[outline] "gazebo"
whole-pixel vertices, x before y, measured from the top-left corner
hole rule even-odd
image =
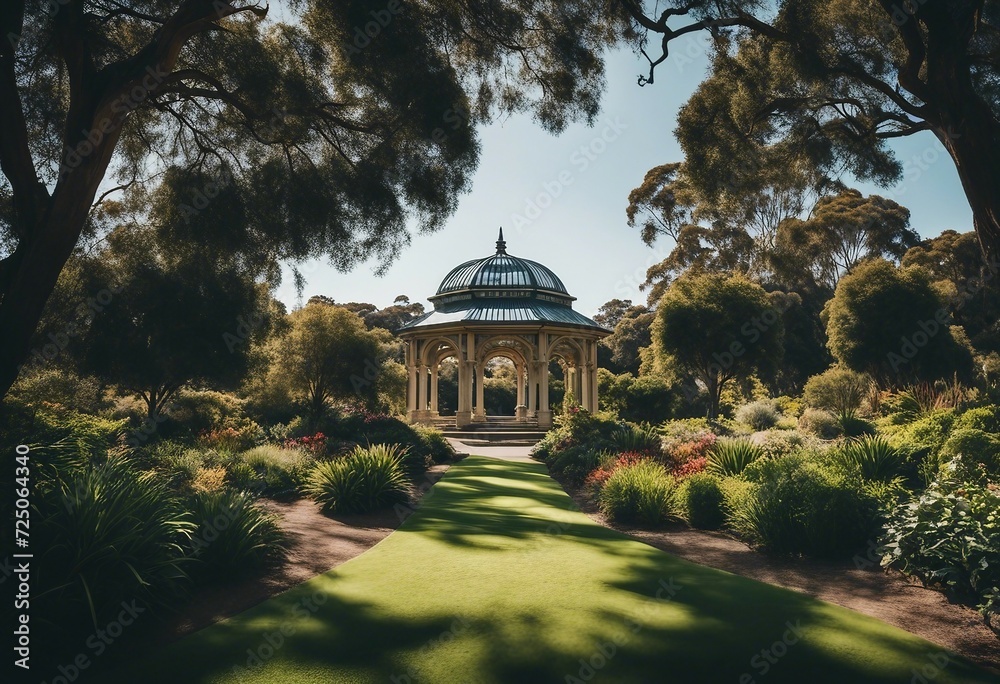
[[[598,407],[597,343],[612,332],[571,308],[574,299],[558,277],[541,263],[508,254],[501,228],[495,254],[458,265],[445,276],[431,302],[434,309],[401,328],[397,334],[405,340],[408,377],[407,415],[410,422],[431,423],[440,421],[438,406],[438,378],[442,362],[451,357],[457,362],[458,393],[455,423],[458,428],[487,420],[484,401],[485,367],[495,357],[507,357],[513,364],[517,381],[516,421],[548,429],[553,424],[549,400],[549,363],[555,359],[563,368],[567,392],[572,392],[581,407],[594,412]]]

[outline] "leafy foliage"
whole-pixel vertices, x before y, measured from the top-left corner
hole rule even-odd
[[[962,595],[978,597],[985,609],[1000,596],[1000,492],[995,485],[964,484],[952,481],[940,481],[896,509],[886,524],[881,550],[884,555],[882,564],[915,576],[927,583],[942,585]]]
[[[45,482],[33,518],[37,523],[39,546],[45,550],[38,560],[37,592],[40,596],[38,610],[51,614],[44,606],[61,605],[61,614],[69,616],[87,615],[95,626],[105,624],[121,607],[121,602],[136,599],[150,603],[163,603],[180,593],[187,581],[184,553],[195,527],[179,501],[161,480],[149,473],[138,473],[124,457],[110,457],[104,464],[71,469],[55,480]]]
[[[862,547],[878,533],[882,520],[881,514],[883,503],[878,493],[868,490],[858,480],[824,467],[803,453],[779,459],[760,460],[746,471],[746,478],[756,483],[748,495],[733,508],[729,522],[734,531],[752,543],[773,551],[835,557],[847,555]]]
[[[759,446],[747,439],[724,439],[716,442],[710,451],[708,457],[708,471],[715,474],[733,476],[740,475],[749,465],[763,456],[763,452]]]
[[[224,580],[259,571],[267,561],[282,557],[284,536],[276,516],[268,513],[255,503],[252,494],[230,490],[195,494],[189,504],[197,528],[192,536],[189,554],[198,561],[191,567],[191,574],[215,580]]]
[[[858,471],[864,479],[887,481],[898,475],[905,459],[904,454],[890,444],[884,437],[877,435],[869,435],[849,440],[833,452],[838,461],[849,468]]]
[[[750,375],[754,371],[774,366],[781,358],[783,331],[780,314],[774,307],[763,288],[741,276],[690,273],[676,280],[659,302],[652,335],[654,348],[665,365],[669,362],[701,381],[709,391],[709,419],[717,416],[722,392],[729,381]]]
[[[651,526],[661,525],[676,515],[678,511],[676,496],[676,483],[662,465],[651,460],[643,459],[634,464],[618,466],[607,480],[599,494],[600,509],[612,520],[623,523],[634,523]]]
[[[760,431],[770,429],[777,425],[781,417],[781,413],[772,401],[766,400],[759,400],[742,405],[738,408],[735,415],[736,420],[751,426],[755,430]]]
[[[694,528],[713,530],[719,529],[723,525],[725,518],[725,513],[724,509],[725,499],[719,478],[713,475],[705,473],[699,473],[686,478],[680,486],[679,495],[686,519]]]
[[[405,451],[395,445],[374,445],[367,447],[357,447],[347,455],[331,461],[320,462],[315,466],[303,488],[305,492],[318,502],[323,510],[340,513],[365,513],[384,508],[403,502],[408,498],[410,482],[402,465]]]

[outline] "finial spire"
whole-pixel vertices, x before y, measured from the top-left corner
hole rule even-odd
[[[498,239],[496,243],[497,253],[500,254],[506,254],[506,243],[503,237],[502,227],[500,227]]]

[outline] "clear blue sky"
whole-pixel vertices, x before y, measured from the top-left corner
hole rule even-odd
[[[699,37],[693,36],[671,51],[671,59],[659,67],[655,85],[639,88],[635,81],[643,66],[629,51],[609,55],[603,113],[595,126],[574,125],[557,137],[544,132],[526,116],[512,117],[481,130],[482,157],[470,192],[461,198],[458,209],[442,230],[430,235],[417,234],[383,277],[373,275],[374,264],[362,264],[349,273],[340,273],[323,262],[305,263],[306,284],[302,299],[321,293],[339,302],[366,301],[383,308],[401,293],[425,304],[447,272],[461,261],[493,254],[498,226],[503,225],[509,253],[541,262],[557,273],[577,300],[575,308],[591,316],[603,302],[616,297],[644,301],[646,296],[637,289],[648,266],[664,258],[672,245],[664,241],[649,249],[626,223],[627,193],[641,182],[646,171],[657,164],[683,160],[673,133],[677,112],[704,76],[707,62]],[[895,147],[906,169],[905,178],[891,190],[856,184],[865,194],[875,192],[898,201],[912,211],[911,226],[923,236],[933,236],[950,227],[963,232],[972,229],[971,213],[951,161],[933,135],[924,133],[897,141]],[[291,277],[286,277],[276,295],[291,307],[298,301]],[[541,203],[552,197],[547,207],[528,215],[528,206],[542,194]]]

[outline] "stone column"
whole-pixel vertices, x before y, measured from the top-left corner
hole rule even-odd
[[[476,375],[476,404],[473,419],[479,421],[485,420],[484,389],[484,369],[485,363],[475,363]]]
[[[546,430],[552,426],[552,413],[549,407],[548,386],[549,375],[547,362],[543,361],[536,362],[536,373],[539,394],[537,415],[539,427]]]
[[[581,391],[579,399],[580,406],[584,409],[592,412],[593,410],[590,399],[590,388],[591,378],[589,368],[585,365],[581,370]]]
[[[417,369],[415,365],[409,364],[407,368],[408,372],[407,410],[408,421],[412,423],[417,420],[416,412],[417,402]]]
[[[515,363],[515,375],[517,384],[516,397],[515,416],[519,422],[526,420],[525,387],[524,369],[523,365]]]
[[[421,364],[417,366],[417,420],[425,420],[427,416],[428,380],[428,370],[427,366]]]
[[[456,414],[456,427],[463,427],[469,424],[472,420],[472,379],[471,366],[472,362],[460,360],[458,366],[458,402]]]
[[[440,364],[435,364],[430,367],[430,405],[431,417],[439,417],[438,385],[440,366]]]
[[[593,340],[590,343],[590,358],[588,368],[591,375],[591,397],[592,411],[596,412],[599,408],[598,397],[598,384],[597,371],[598,367],[597,356],[597,342]]]

